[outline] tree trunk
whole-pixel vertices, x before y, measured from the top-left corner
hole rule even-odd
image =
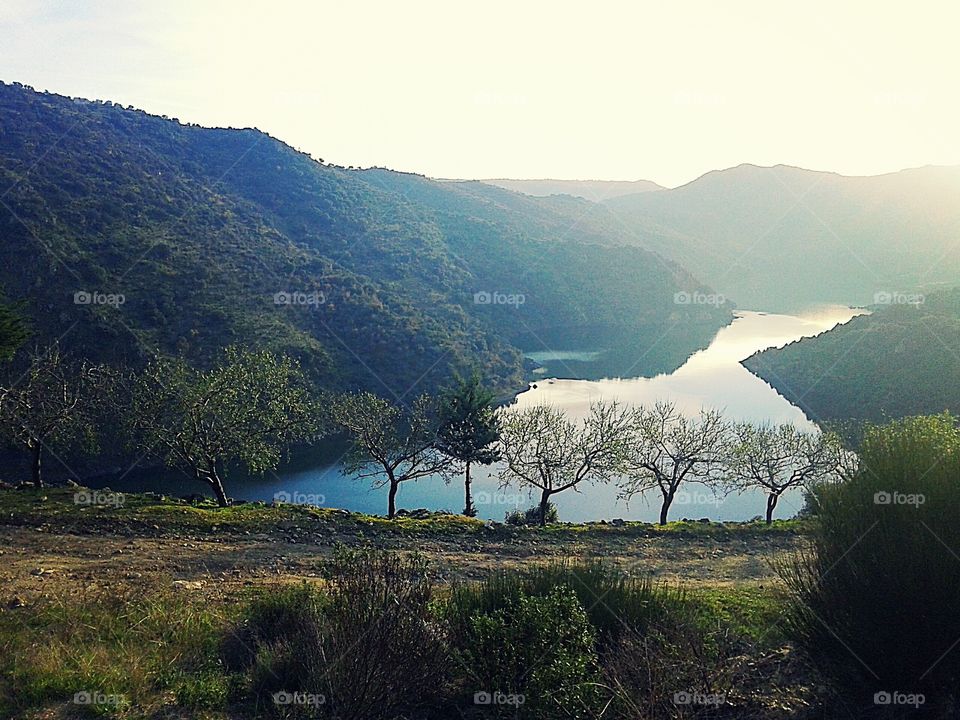
[[[32,473],[32,481],[36,487],[43,487],[43,483],[41,471],[42,452],[43,446],[38,442],[33,446]]]
[[[475,507],[473,506],[471,492],[471,477],[470,473],[471,469],[471,464],[468,460],[465,465],[465,504],[463,514],[468,517],[475,517],[477,513]]]
[[[223,485],[215,466],[212,466],[206,474],[206,480],[212,489],[216,498],[217,502],[220,507],[227,507],[229,504]]]
[[[539,523],[540,527],[545,527],[547,510],[549,502],[550,492],[549,490],[544,490],[543,489],[539,506]]]
[[[666,525],[668,521],[668,516],[669,510],[674,499],[674,493],[672,492],[663,495],[663,500],[660,513],[659,522],[660,526]]]
[[[391,477],[390,480],[390,485],[388,497],[388,519],[394,519],[396,514],[396,495],[400,483]]]
[[[779,499],[779,494],[775,493],[770,493],[767,498],[765,519],[767,525],[772,524],[773,514]]]

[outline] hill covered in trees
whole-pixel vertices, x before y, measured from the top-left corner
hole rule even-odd
[[[929,291],[943,283],[953,284],[960,280],[960,167],[925,167],[872,177],[850,177],[780,165],[774,167],[742,166],[711,172],[682,187],[609,199],[604,204],[619,221],[634,230],[634,242],[674,260],[744,308],[790,313],[814,304],[833,303],[862,306],[873,303],[875,293]]]
[[[484,183],[533,196],[545,196],[565,194],[598,202],[607,199],[637,193],[663,190],[663,186],[648,180],[620,181],[598,180],[516,179],[484,179]]]
[[[873,314],[859,316],[829,332],[756,354],[744,361],[746,367],[764,379],[788,399],[816,419],[840,420],[857,419],[877,422],[902,416],[960,411],[960,288],[925,296],[918,302],[879,306]]]
[[[623,334],[666,323],[690,329],[684,342],[703,345],[730,316],[729,308],[676,303],[675,294],[710,291],[679,266],[630,243],[608,223],[591,219],[592,204],[571,197],[538,199],[477,183],[436,183],[422,177],[383,170],[356,170],[326,165],[255,129],[204,129],[117,105],[39,93],[21,85],[0,84],[0,283],[8,301],[19,303],[41,345],[60,338],[61,347],[99,361],[140,364],[157,352],[182,355],[204,365],[227,343],[249,344],[294,355],[325,387],[366,389],[393,396],[446,383],[454,371],[476,366],[498,391],[516,388],[523,378],[522,350],[543,350],[573,337],[581,344],[604,347]],[[650,373],[681,364],[686,348],[654,358]]]

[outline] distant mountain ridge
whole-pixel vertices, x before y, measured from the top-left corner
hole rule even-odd
[[[528,195],[542,197],[563,194],[598,202],[616,197],[638,193],[659,191],[666,188],[656,183],[648,180],[622,181],[591,180],[527,179],[499,179],[483,179],[481,182]]]
[[[205,129],[115,105],[36,92],[19,84],[0,84],[0,284],[8,300],[21,302],[41,344],[59,338],[65,349],[100,360],[140,363],[157,351],[180,353],[201,364],[228,343],[255,344],[296,355],[326,388],[365,388],[397,400],[445,384],[453,373],[476,367],[501,392],[522,387],[525,368],[520,348],[550,346],[572,331],[584,342],[603,343],[621,329],[661,323],[690,328],[702,344],[731,317],[729,308],[679,306],[675,293],[709,290],[678,265],[628,243],[627,237],[582,215],[588,201],[568,197],[532,198],[478,183],[438,183],[419,176],[383,170],[351,170],[322,164],[255,129]],[[680,365],[686,349],[651,357],[651,373]]]
[[[786,166],[762,167],[747,164],[711,172],[679,188],[608,199],[603,205],[632,231],[635,243],[680,263],[705,283],[734,300],[740,307],[776,311],[791,311],[819,303],[870,304],[877,293],[910,291],[960,282],[960,167],[930,166],[870,177],[853,177]]]

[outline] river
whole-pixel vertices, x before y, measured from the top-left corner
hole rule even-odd
[[[730,324],[719,330],[707,347],[692,354],[675,372],[648,377],[589,380],[542,378],[516,397],[516,407],[548,402],[563,409],[572,417],[583,417],[591,402],[602,399],[632,404],[651,404],[659,400],[672,400],[683,412],[693,415],[702,407],[720,409],[730,419],[794,424],[810,431],[816,426],[798,409],[739,363],[761,349],[781,346],[804,337],[818,334],[850,319],[863,311],[832,305],[793,316],[741,310]],[[305,470],[272,472],[263,477],[229,478],[226,485],[230,496],[248,500],[271,500],[281,493],[291,500],[378,514],[386,512],[386,490],[345,475],[337,462]],[[649,521],[658,519],[658,496],[635,498],[628,504],[618,498],[615,486],[588,485],[579,492],[569,491],[553,496],[562,520],[582,521],[620,518]],[[763,497],[758,491],[721,497],[696,484],[683,489],[671,511],[671,519],[708,517],[713,520],[746,520],[763,513]],[[475,468],[473,489],[479,518],[502,520],[507,511],[530,506],[535,499],[516,487],[501,489],[496,479],[497,466]],[[403,483],[398,493],[398,508],[460,511],[463,506],[463,483],[430,478]],[[117,490],[161,490],[179,494],[203,490],[173,475],[170,486],[158,489],[155,473],[152,480],[130,476],[113,488]],[[590,360],[593,352],[530,353],[535,360],[562,369],[565,359]],[[802,499],[799,491],[783,495],[775,516],[790,517],[800,509]]]

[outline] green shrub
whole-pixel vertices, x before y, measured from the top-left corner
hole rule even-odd
[[[497,572],[478,583],[458,585],[453,589],[450,606],[460,622],[474,614],[492,612],[506,607],[524,596],[545,596],[558,587],[566,588],[574,593],[596,631],[601,652],[625,632],[642,632],[652,620],[672,611],[678,611],[683,603],[683,594],[654,583],[649,577],[631,577],[615,567],[601,561],[573,563],[562,561],[526,569]]]
[[[458,653],[467,682],[467,694],[474,696],[474,704],[490,700],[483,709],[496,716],[518,716],[536,718],[595,718],[599,699],[594,631],[576,597],[568,588],[557,587],[544,596],[525,595],[509,600],[504,607],[470,617],[460,630]]]
[[[268,708],[287,717],[334,717],[340,720],[387,720],[419,712],[437,704],[447,686],[448,655],[443,630],[431,613],[432,588],[424,559],[371,550],[339,550],[324,572],[329,586],[323,596],[308,586],[271,591],[252,603],[243,622],[224,644],[224,655],[233,654],[231,666],[247,673],[249,689],[260,709]]]
[[[325,677],[331,687],[329,711],[340,720],[377,720],[409,715],[438,704],[447,686],[448,650],[444,629],[430,611],[433,593],[426,560],[418,555],[407,556],[375,550],[340,551],[328,569],[330,601],[323,633],[323,648],[326,659]]]
[[[504,521],[508,524],[516,526],[529,526],[540,525],[540,510],[539,505],[522,510],[507,511]],[[545,523],[555,523],[559,522],[559,515],[556,506],[552,503],[548,503],[546,508]]]
[[[953,716],[960,677],[960,652],[953,646],[960,634],[960,494],[960,433],[950,415],[904,419],[885,426],[867,429],[860,449],[860,471],[848,482],[831,488],[821,498],[811,549],[795,561],[782,564],[781,571],[792,593],[792,603],[786,618],[786,631],[807,651],[855,713],[874,718],[883,710],[888,718],[909,714],[914,708],[894,704],[878,707],[873,700],[877,693],[923,694],[932,717]]]
[[[263,592],[253,599],[244,612],[239,622],[224,638],[221,649],[221,656],[225,667],[231,671],[244,671],[254,664],[257,655],[261,650],[295,637],[301,637],[303,646],[319,642],[321,622],[321,609],[325,600],[317,588],[304,583],[298,586],[280,587]],[[289,678],[290,683],[299,683],[297,679]]]

